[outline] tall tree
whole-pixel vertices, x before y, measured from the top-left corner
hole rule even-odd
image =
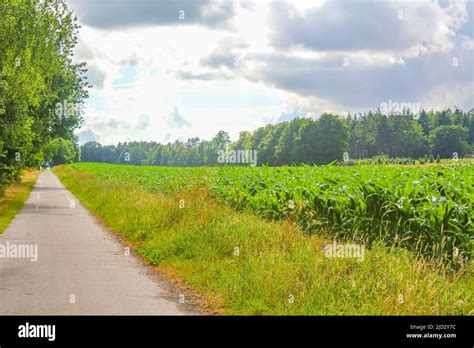
[[[419,116],[417,119],[418,124],[422,127],[423,134],[426,136],[428,136],[431,130],[430,120],[428,114],[422,109],[419,114]]]
[[[64,0],[1,0],[0,6],[0,187],[19,178],[20,170],[26,165],[36,165],[44,161],[44,150],[53,138],[61,137],[71,141],[76,141],[73,132],[83,122],[79,107],[87,96],[88,83],[83,76],[85,71],[84,64],[74,65],[71,59],[73,49],[77,42],[77,25],[73,14],[68,10]],[[59,105],[66,106],[59,109]]]
[[[347,123],[343,121],[340,117],[330,114],[323,114],[319,119],[317,123],[317,138],[316,147],[318,156],[316,162],[318,164],[326,164],[335,160],[343,160],[343,153],[348,150],[350,132]]]
[[[468,142],[467,144],[468,134],[468,130],[462,126],[456,125],[444,125],[436,128],[430,135],[430,141],[433,155],[438,156],[442,158],[452,158],[454,152],[460,156],[464,156],[468,148]]]

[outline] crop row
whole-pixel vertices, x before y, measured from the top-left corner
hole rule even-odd
[[[472,222],[474,217],[474,166],[467,164],[459,166],[436,166],[425,169],[376,165],[370,166],[341,167],[337,166],[265,167],[176,168],[170,167],[145,167],[82,163],[73,165],[78,169],[103,177],[131,181],[151,191],[178,190],[192,183],[210,187],[215,196],[237,208],[250,210],[267,219],[292,219],[302,226],[307,233],[323,233],[330,238],[355,241],[369,244],[381,239],[385,244],[409,249],[427,256],[448,260],[458,263],[471,258],[474,233]]]
[[[337,239],[365,242],[369,244],[376,240],[382,240],[388,245],[404,247],[429,256],[457,261],[470,257],[472,252],[474,191],[473,187],[474,167],[467,165],[456,167],[432,167],[428,169],[385,166],[331,167],[309,167],[251,168],[221,168],[214,182],[214,189],[221,198],[236,206],[248,208],[267,218],[278,219],[285,217],[293,217],[309,232],[320,231]]]

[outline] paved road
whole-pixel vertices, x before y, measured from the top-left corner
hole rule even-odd
[[[4,258],[0,256],[0,314],[27,315],[109,314],[114,315],[152,314],[167,315],[192,314],[189,306],[180,304],[181,293],[165,281],[149,266],[136,256],[127,255],[125,247],[113,233],[102,227],[90,213],[67,191],[52,172],[42,172],[39,177],[36,185],[25,205],[9,227],[0,237],[0,249],[3,245]],[[19,245],[24,245],[23,258],[14,258],[14,251],[19,252]],[[37,246],[37,262],[32,262],[35,258],[35,246]],[[5,256],[7,247],[9,258]]]

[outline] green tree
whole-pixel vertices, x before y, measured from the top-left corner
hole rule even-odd
[[[71,60],[73,49],[77,42],[77,25],[73,14],[68,10],[64,0],[1,0],[0,6],[0,186],[4,186],[18,178],[22,168],[26,165],[34,166],[44,162],[44,149],[52,139],[61,137],[75,142],[73,131],[82,123],[82,116],[79,107],[87,96],[88,84],[83,76],[85,71],[84,64],[74,65]],[[67,113],[58,111],[58,105],[67,105]]]
[[[273,166],[277,164],[277,158],[275,154],[275,150],[279,140],[281,136],[287,125],[287,123],[279,123],[281,124],[271,125],[265,127],[266,133],[260,144],[258,148],[257,147],[259,161],[261,164],[265,164]]]
[[[445,110],[438,113],[435,121],[435,126],[437,127],[445,125],[451,125],[452,123],[451,114],[451,110],[447,109],[449,110]]]
[[[206,154],[205,154],[208,165],[213,165],[217,164],[218,151],[224,151],[229,145],[231,143],[229,134],[224,131],[219,131],[216,136],[212,139],[210,143],[204,142],[203,145],[205,145],[205,150]]]
[[[412,115],[408,114],[406,115],[393,115],[389,116],[389,123],[391,128],[391,132],[386,141],[389,143],[389,150],[384,153],[391,157],[405,157],[418,158],[427,153],[427,141],[423,133],[422,127],[415,121]]]
[[[320,134],[319,131],[319,124],[317,120],[306,119],[304,123],[301,123],[296,137],[294,146],[292,154],[292,162],[298,164],[304,163],[311,164],[315,164],[319,163],[320,159],[319,153],[320,149],[318,148],[319,144],[320,146],[318,138]]]
[[[423,134],[426,136],[428,136],[431,130],[430,120],[428,114],[422,109],[419,114],[419,116],[417,119],[418,124],[422,127]]]
[[[462,126],[456,125],[443,125],[445,126],[440,126],[433,130],[433,131],[430,135],[430,142],[433,156],[438,156],[442,158],[452,158],[454,152],[458,153],[458,156],[464,156],[468,147],[467,138],[468,140],[468,130]]]
[[[297,163],[295,154],[296,148],[295,144],[299,131],[302,122],[300,118],[295,118],[286,125],[283,130],[276,146],[275,151],[275,156],[277,161],[277,165],[292,164]]]
[[[347,151],[349,142],[350,133],[348,124],[339,117],[331,114],[323,114],[318,120],[317,134],[315,148],[316,153],[317,153],[315,162],[319,164],[326,164],[336,160],[343,160],[343,153]]]
[[[75,147],[74,143],[72,141],[61,138],[56,138],[51,141],[45,147],[44,152],[45,160],[55,165],[64,164],[68,164],[73,162],[78,154]]]

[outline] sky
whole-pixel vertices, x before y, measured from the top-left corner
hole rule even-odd
[[[466,111],[474,107],[474,1],[422,0],[414,1],[398,0],[266,0],[67,0],[69,7],[74,10],[81,28],[74,58],[75,62],[87,62],[87,76],[93,87],[85,104],[84,125],[77,132],[81,143],[94,140],[108,145],[126,141],[155,141],[163,143],[195,137],[210,139],[220,130],[226,130],[234,141],[240,132],[299,117],[317,117],[325,112],[343,115],[374,110],[384,105],[407,103],[426,110],[458,107]]]

